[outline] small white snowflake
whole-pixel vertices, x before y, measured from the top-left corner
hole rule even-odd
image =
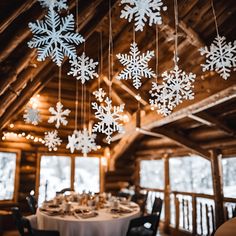
[[[71,110],[67,109],[63,111],[63,106],[61,102],[57,102],[56,107],[56,109],[55,109],[52,107],[49,108],[49,112],[53,115],[49,117],[48,123],[52,123],[56,121],[56,128],[59,128],[60,127],[60,123],[64,125],[65,126],[66,126],[68,122],[64,116],[68,116],[70,112],[70,111]]]
[[[69,134],[68,139],[68,143],[66,147],[66,148],[71,150],[69,151],[72,153],[74,153],[75,149],[79,150],[78,149],[78,141],[77,134],[78,136],[78,131],[75,130],[71,136]]]
[[[66,9],[64,10],[68,9],[67,0],[38,0],[40,3],[42,7],[49,8],[57,8],[59,12],[60,11],[64,9]]]
[[[123,132],[123,128],[121,124],[118,122],[122,120],[122,116],[120,113],[124,111],[124,103],[119,106],[113,106],[112,108],[112,101],[107,97],[105,100],[106,106],[101,105],[100,107],[96,102],[92,102],[92,109],[96,110],[95,115],[96,118],[100,120],[97,124],[95,124],[93,128],[93,132],[99,132],[103,133],[107,135],[106,139],[109,144],[110,144],[111,140],[111,136],[113,132],[117,131],[121,134]]]
[[[55,151],[57,150],[57,146],[60,146],[62,141],[58,136],[58,132],[55,130],[53,131],[45,132],[45,136],[44,140],[45,142],[45,146],[47,146],[49,150],[50,151],[54,150]]]
[[[38,109],[34,108],[28,106],[28,108],[27,106],[24,114],[23,117],[26,123],[30,123],[34,125],[38,125],[39,122],[41,122],[41,118],[40,113]]]
[[[148,20],[147,18],[149,18],[149,26],[151,26],[154,24],[162,24],[162,20],[161,13],[160,15],[161,10],[166,11],[167,7],[162,5],[163,4],[162,0],[121,0],[121,4],[127,4],[121,12],[121,16],[119,17],[127,19],[130,23],[133,18],[135,21],[135,31],[139,31],[137,30],[143,31],[143,28]]]
[[[106,92],[101,88],[97,89],[99,90],[93,92],[93,94],[97,100],[97,101],[102,102],[103,102],[105,95],[106,97]]]
[[[127,54],[118,54],[117,57],[120,61],[123,66],[127,67],[123,70],[121,72],[117,77],[118,80],[123,79],[127,80],[128,79],[132,79],[134,87],[137,89],[141,86],[141,78],[144,77],[150,78],[155,76],[155,74],[150,67],[149,69],[148,67],[148,63],[150,59],[154,56],[154,51],[147,51],[146,54],[144,52],[141,56],[139,51],[137,45],[134,41],[131,45],[129,55]]]
[[[192,91],[193,85],[191,84],[195,81],[196,75],[192,73],[186,74],[186,72],[179,69],[180,68],[176,65],[173,70],[169,72],[165,71],[162,75],[164,82],[160,85],[159,85],[155,82],[152,83],[152,88],[150,91],[151,97],[154,99],[150,99],[150,105],[153,107],[157,107],[158,111],[158,113],[162,114],[165,116],[169,115],[175,107],[181,103],[182,103],[183,99],[194,99],[194,92]]]
[[[31,41],[28,42],[28,46],[31,48],[38,48],[38,56],[37,61],[44,61],[47,57],[51,57],[53,61],[59,66],[61,66],[64,56],[68,56],[71,60],[76,57],[76,48],[72,43],[77,45],[84,42],[84,38],[79,34],[73,32],[75,23],[73,15],[71,14],[61,18],[52,8],[50,8],[46,17],[45,21],[36,21],[36,23],[29,23],[29,27],[34,35]]]
[[[226,80],[230,75],[231,69],[236,67],[236,40],[235,40],[232,45],[232,41],[227,44],[226,43],[226,38],[223,36],[217,36],[214,40],[209,49],[206,46],[200,49],[199,50],[202,56],[206,54],[206,64],[201,64],[203,72],[204,71],[211,70],[211,71],[215,70],[222,78]]]
[[[97,151],[97,146],[95,142],[96,136],[94,133],[90,134],[89,133],[86,127],[85,129],[84,127],[83,131],[78,131],[77,137],[78,145],[77,150],[81,150],[82,153],[86,155],[93,150]]]
[[[73,75],[77,80],[81,80],[82,85],[83,84],[87,81],[91,79],[93,79],[93,77],[98,77],[98,75],[95,71],[95,69],[98,64],[98,62],[94,62],[93,59],[91,59],[85,55],[84,51],[83,53],[80,57],[74,58],[75,59],[69,61],[71,65],[71,69],[69,73],[68,71],[68,75]]]

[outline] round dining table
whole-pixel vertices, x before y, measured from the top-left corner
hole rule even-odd
[[[129,213],[113,214],[109,208],[100,209],[95,212],[99,213],[96,216],[87,218],[83,218],[78,215],[70,214],[72,215],[48,215],[46,211],[41,211],[43,210],[38,209],[36,214],[37,216],[37,223],[38,229],[47,230],[56,230],[60,232],[60,236],[125,236],[128,229],[129,224],[130,220],[139,216],[140,216],[140,209],[136,203],[132,203],[132,208],[129,208],[133,211]]]
[[[215,233],[215,236],[235,236],[236,234],[236,217],[233,218],[227,221],[218,228]]]

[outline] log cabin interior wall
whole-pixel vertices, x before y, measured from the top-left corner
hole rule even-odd
[[[150,109],[149,101],[150,79],[143,79],[143,85],[139,91],[132,87],[132,82],[118,80],[114,78],[122,68],[114,55],[114,63],[112,85],[112,98],[115,106],[125,102],[125,113],[129,118],[129,122],[124,124],[126,133],[110,145],[104,142],[104,135],[98,135],[97,142],[102,148],[93,154],[102,155],[106,147],[110,147],[111,152],[110,163],[110,168],[105,177],[105,190],[115,192],[127,183],[138,184],[138,160],[148,158],[159,158],[165,156],[172,156],[185,155],[189,153],[196,153],[211,161],[211,151],[222,153],[223,158],[232,155],[236,155],[236,102],[236,72],[232,70],[229,78],[225,81],[215,72],[202,72],[200,65],[205,59],[200,55],[198,49],[205,45],[210,45],[216,35],[210,0],[192,1],[179,0],[179,43],[178,48],[181,67],[187,71],[196,73],[197,77],[194,85],[195,99],[185,101],[178,106],[170,116],[163,117]],[[48,108],[57,103],[58,85],[58,68],[50,59],[40,63],[36,59],[36,51],[28,48],[27,43],[32,36],[27,24],[42,18],[45,12],[36,0],[0,1],[0,18],[0,134],[12,132],[29,134],[42,139],[45,132],[53,128],[52,124],[47,123],[49,116]],[[109,6],[108,1],[98,0],[91,1],[81,0],[79,4],[78,29],[86,40],[85,48],[88,55],[99,62],[101,55],[101,36],[103,43],[103,66],[100,70],[101,85],[107,92],[109,87],[108,72],[108,54],[109,22],[108,18]],[[25,208],[25,198],[29,191],[35,189],[38,153],[49,153],[41,143],[19,138],[12,140],[0,140],[0,148],[9,149],[17,149],[21,151],[20,178],[18,201]],[[172,67],[173,63],[174,35],[174,18],[173,1],[165,0],[168,9],[163,15],[163,24],[159,26],[159,74]],[[63,142],[57,152],[70,154],[66,148],[67,136],[73,132],[74,128],[75,104],[75,79],[67,75],[69,68],[68,60],[65,60],[62,67],[62,100],[64,105],[71,110],[68,126],[60,128],[60,135]],[[133,33],[133,24],[119,18],[121,8],[118,0],[111,0],[113,48],[113,54],[128,53]],[[215,0],[215,8],[220,34],[225,36],[228,41],[234,41],[236,37],[236,7],[235,0]],[[37,126],[26,124],[23,119],[24,110],[31,97],[40,94],[40,109],[43,121]],[[137,33],[136,38],[140,51],[155,50],[155,27],[146,26],[142,33]],[[94,114],[90,107],[89,101],[96,101],[91,94],[98,86],[97,78],[88,82],[84,88],[87,96],[86,107],[86,117],[95,122]],[[138,106],[136,96],[139,92],[141,99],[141,128],[155,133],[161,137],[154,137],[143,134],[136,130],[136,113]],[[70,13],[76,14],[75,1],[68,0]],[[81,45],[76,48],[79,55],[83,52],[85,46]],[[156,62],[155,58],[150,64],[154,70]],[[80,96],[79,101],[79,108],[83,104]],[[80,123],[78,128],[82,128],[84,124]],[[78,120],[82,119],[80,111]],[[82,93],[81,87],[78,94]],[[161,83],[161,77],[157,81]]]

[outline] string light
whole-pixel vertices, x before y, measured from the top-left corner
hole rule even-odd
[[[43,139],[33,135],[29,134],[25,135],[27,134],[24,132],[20,133],[12,132],[3,132],[2,140],[4,141],[5,140],[20,139],[24,138],[23,139],[31,140],[36,143],[40,143],[44,144],[46,142]]]

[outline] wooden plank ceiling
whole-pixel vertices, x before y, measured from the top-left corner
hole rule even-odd
[[[112,157],[116,159],[129,149],[136,138],[140,137],[140,133],[135,131],[135,113],[137,109],[137,101],[134,97],[139,93],[141,97],[141,109],[146,112],[142,117],[141,126],[148,130],[161,134],[164,138],[145,139],[143,149],[138,151],[150,154],[150,148],[154,150],[163,145],[168,147],[183,146],[208,158],[208,148],[212,148],[214,143],[213,139],[234,142],[236,127],[235,123],[236,109],[235,103],[236,83],[236,73],[232,72],[229,80],[224,80],[213,72],[202,72],[200,65],[205,59],[199,55],[198,48],[210,44],[216,35],[211,6],[209,0],[179,0],[179,66],[187,72],[193,72],[198,75],[194,84],[195,100],[185,101],[175,109],[173,114],[169,117],[164,118],[150,110],[148,103],[152,79],[143,79],[143,85],[138,91],[133,87],[131,81],[119,81],[114,78],[122,68],[115,55],[119,53],[128,53],[133,36],[133,22],[129,23],[125,20],[120,18],[121,7],[118,0],[111,0],[112,15],[113,57],[114,61],[112,85],[112,98],[115,105],[125,103],[125,113],[131,120],[126,124],[127,134],[122,136],[121,140],[112,143]],[[9,131],[29,133],[42,138],[45,131],[52,130],[54,126],[47,123],[49,115],[48,108],[56,104],[58,96],[58,69],[52,61],[48,60],[39,63],[36,59],[36,51],[28,48],[27,43],[32,36],[27,23],[43,18],[45,12],[36,0],[16,0],[14,1],[0,1],[0,30],[0,126],[1,132]],[[103,44],[103,67],[99,69],[101,85],[107,92],[109,87],[108,72],[108,54],[109,22],[108,18],[109,6],[108,1],[100,0],[89,1],[85,0],[79,0],[78,21],[79,31],[86,39],[86,43],[77,47],[78,56],[85,49],[88,56],[100,61],[101,41],[101,35]],[[173,67],[174,32],[173,1],[163,0],[169,9],[163,13],[164,23],[159,26],[159,51],[158,56],[159,74]],[[67,75],[69,68],[68,60],[65,60],[62,67],[62,101],[65,107],[71,110],[68,126],[60,128],[59,133],[64,142],[60,149],[65,151],[67,136],[73,132],[74,128],[75,104],[75,79]],[[228,41],[233,41],[236,37],[236,27],[234,23],[236,19],[236,7],[235,0],[214,0],[220,35],[225,35]],[[25,124],[22,117],[25,106],[34,94],[40,94],[40,109],[43,120],[38,126]],[[151,27],[147,26],[144,31],[136,33],[136,40],[140,51],[155,50],[155,26]],[[89,102],[95,100],[91,94],[98,86],[98,79],[87,82],[84,88],[86,92],[86,123],[96,122]],[[82,91],[82,85],[79,90],[79,121],[81,121]],[[69,0],[70,11],[75,15],[75,0]],[[102,135],[98,135],[97,143],[103,146],[107,146]],[[155,70],[156,62],[154,58],[149,64]],[[42,144],[31,144],[43,150]],[[83,122],[79,122],[79,128],[83,127]],[[14,123],[14,128],[9,127],[10,123]],[[158,82],[162,81],[159,75]]]

